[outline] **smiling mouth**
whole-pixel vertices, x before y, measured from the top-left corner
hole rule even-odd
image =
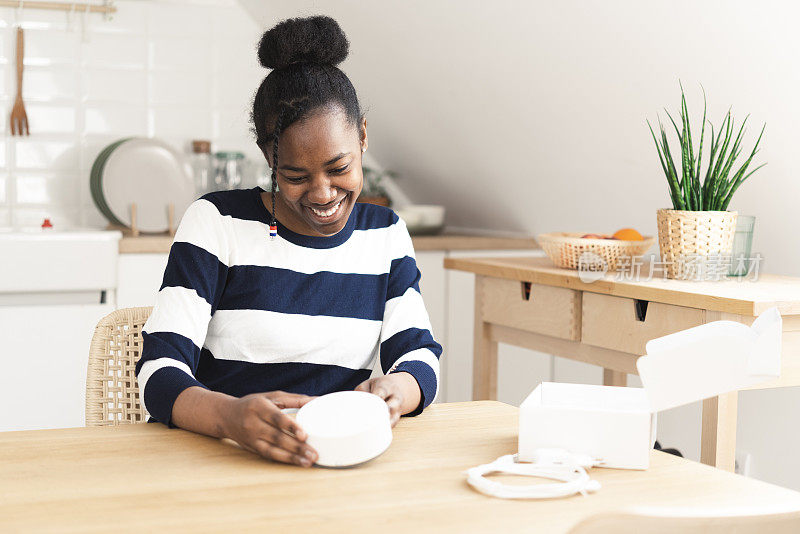
[[[317,219],[323,222],[329,221],[333,219],[338,215],[347,196],[346,196],[341,199],[335,204],[325,210],[314,208],[310,206],[306,206]]]

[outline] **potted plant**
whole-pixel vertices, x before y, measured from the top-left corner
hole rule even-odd
[[[391,203],[386,190],[382,184],[384,177],[396,178],[397,174],[395,172],[386,170],[379,171],[367,166],[362,166],[364,181],[362,191],[357,200],[359,202],[377,204],[382,206],[389,207]]]
[[[676,166],[669,144],[666,131],[659,117],[660,140],[647,120],[658,154],[662,169],[666,177],[672,202],[672,209],[659,209],[657,213],[658,237],[662,261],[665,265],[667,277],[679,279],[696,279],[715,268],[727,273],[728,266],[726,258],[730,256],[736,226],[737,212],[728,210],[733,194],[762,164],[748,171],[759,145],[765,125],[748,157],[734,170],[734,166],[741,152],[747,117],[741,124],[735,136],[735,123],[729,108],[718,131],[706,117],[706,104],[704,91],[704,109],[699,144],[695,153],[684,91],[681,85],[680,124],[665,110],[676,132],[680,148],[680,158]],[[705,128],[707,121],[711,130],[706,169],[702,171]]]

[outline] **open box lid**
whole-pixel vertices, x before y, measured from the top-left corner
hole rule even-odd
[[[781,365],[780,358],[781,348],[782,320],[777,308],[773,307],[761,314],[750,327],[733,321],[717,321],[651,340],[646,345],[647,354],[637,359],[637,369],[648,397],[651,413],[682,405],[779,378]]]

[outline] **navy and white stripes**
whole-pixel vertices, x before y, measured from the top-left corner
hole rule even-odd
[[[429,319],[419,289],[419,278],[412,243],[404,224],[390,209],[357,203],[344,229],[332,237],[314,237],[297,234],[279,224],[277,239],[268,238],[269,213],[260,199],[261,188],[211,193],[193,203],[186,212],[177,231],[153,313],[143,328],[143,352],[136,371],[146,408],[155,419],[169,424],[174,401],[185,388],[195,385],[237,396],[278,389],[312,395],[352,389],[369,377],[376,357],[385,372],[409,372],[421,387],[422,400],[414,415],[434,400],[438,387],[440,346],[433,338]]]

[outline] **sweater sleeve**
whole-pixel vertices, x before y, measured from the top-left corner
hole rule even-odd
[[[205,387],[195,377],[209,322],[219,300],[227,274],[227,240],[220,213],[210,201],[201,198],[190,205],[182,218],[170,250],[162,284],[156,298],[155,306],[142,331],[143,342],[141,358],[136,367],[139,388],[146,410],[157,420],[170,426],[173,404],[181,392],[192,386]]]
[[[434,340],[430,320],[422,298],[419,285],[421,274],[416,264],[412,241],[405,224],[401,218],[394,225],[392,249],[396,250],[391,263],[380,341],[380,357],[383,373],[407,372],[415,378],[420,388],[421,400],[419,405],[409,416],[417,415],[435,399],[439,383],[439,358],[442,352],[442,346]]]

